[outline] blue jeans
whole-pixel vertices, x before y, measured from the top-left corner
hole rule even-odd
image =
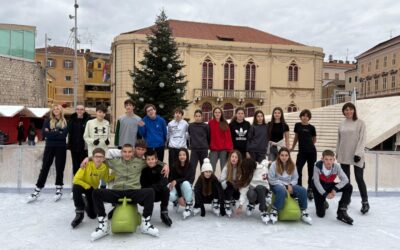
[[[271,190],[273,193],[275,197],[275,202],[274,200],[273,207],[275,208],[279,211],[283,209],[286,196],[288,191],[287,191],[285,186],[279,185],[271,185]],[[293,187],[293,196],[297,198],[298,198],[300,209],[303,210],[307,209],[307,192],[305,188],[301,186],[297,185],[291,187]]]
[[[190,182],[186,181],[185,181],[180,184],[180,187],[182,195],[182,196],[185,200],[188,203],[192,202],[193,198],[193,194],[192,189]],[[178,195],[176,188],[175,187],[170,191],[170,195],[169,200],[172,202],[176,201],[179,198]]]

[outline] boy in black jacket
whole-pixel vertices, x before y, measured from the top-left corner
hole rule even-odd
[[[168,179],[161,173],[163,166],[158,160],[156,151],[152,150],[148,150],[145,155],[146,165],[147,167],[142,170],[141,176],[140,180],[142,188],[153,188],[155,195],[155,202],[161,201],[160,208],[161,206],[161,219],[166,226],[171,226],[172,221],[168,215],[169,188],[167,187]]]

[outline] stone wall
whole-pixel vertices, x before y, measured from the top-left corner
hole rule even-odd
[[[44,72],[39,65],[32,61],[22,59],[6,57],[0,55],[0,105],[21,105],[29,107],[44,107],[45,99]]]

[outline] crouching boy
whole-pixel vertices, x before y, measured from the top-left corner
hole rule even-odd
[[[162,222],[168,226],[171,226],[172,221],[168,215],[168,207],[169,197],[170,193],[167,184],[168,184],[168,180],[162,172],[163,166],[164,164],[158,160],[157,156],[157,152],[153,150],[148,150],[145,154],[146,167],[142,171],[140,180],[142,188],[152,188],[154,191],[155,197],[154,201],[157,202],[161,201],[160,208],[161,206],[161,218]]]
[[[347,215],[347,208],[349,204],[352,193],[352,186],[349,182],[349,180],[338,163],[334,163],[335,157],[333,150],[325,150],[322,154],[322,160],[315,163],[313,177],[313,191],[317,217],[325,217],[325,211],[329,206],[325,199],[333,199],[336,195],[337,192],[342,192],[342,196],[339,202],[337,213],[337,219],[346,223],[352,225],[353,219]],[[338,183],[334,182],[337,176],[341,182]]]
[[[73,187],[72,189],[76,215],[71,224],[73,228],[77,227],[82,221],[84,217],[84,209],[86,212],[88,217],[92,219],[96,219],[96,214],[94,210],[92,195],[93,190],[97,189],[99,185],[101,178],[107,182],[114,178],[109,173],[109,168],[103,163],[105,159],[105,151],[101,148],[95,148],[93,151],[93,156],[91,161],[89,161],[85,168],[80,168],[75,175],[73,181]],[[83,195],[85,195],[85,201]]]

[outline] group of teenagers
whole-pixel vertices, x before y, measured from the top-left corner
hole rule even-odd
[[[142,119],[134,113],[135,105],[130,98],[124,102],[126,113],[117,120],[114,143],[116,148],[110,149],[110,123],[104,119],[107,109],[101,105],[96,108],[96,118],[91,119],[80,104],[68,122],[64,118],[62,106],[52,106],[49,119],[44,122],[42,132],[46,142],[41,170],[34,191],[28,198],[29,203],[36,200],[45,184],[49,170],[55,158],[56,174],[56,201],[62,197],[63,177],[67,148],[71,151],[74,178],[72,191],[76,215],[70,225],[75,229],[83,220],[85,211],[89,218],[98,218],[99,224],[91,236],[93,241],[109,233],[108,220],[112,218],[113,209],[106,214],[104,203],[118,204],[119,199],[126,197],[143,207],[140,229],[142,233],[158,236],[160,231],[150,222],[155,202],[160,202],[160,214],[162,222],[169,227],[173,223],[168,214],[168,205],[171,201],[175,207],[183,206],[182,219],[197,215],[206,216],[205,204],[211,204],[211,211],[218,216],[240,215],[243,211],[250,216],[258,204],[262,223],[277,223],[279,211],[283,210],[287,194],[296,199],[301,211],[301,221],[312,225],[311,216],[307,213],[308,200],[314,199],[317,217],[324,217],[329,205],[326,200],[334,198],[337,192],[342,192],[337,211],[337,219],[351,225],[354,221],[347,213],[347,208],[351,201],[352,189],[350,182],[350,165],[354,166],[355,177],[362,199],[361,213],[366,214],[369,209],[368,197],[363,175],[364,167],[365,123],[357,117],[356,107],[351,103],[344,104],[342,111],[345,118],[339,125],[336,154],[330,150],[323,150],[321,160],[317,161],[317,151],[315,145],[317,136],[315,127],[309,123],[312,116],[307,108],[299,113],[300,122],[295,124],[293,143],[289,144],[289,127],[285,121],[283,110],[279,107],[274,108],[269,122],[265,122],[265,114],[260,110],[255,111],[252,125],[245,118],[245,109],[238,107],[233,118],[228,124],[221,108],[215,107],[212,113],[213,118],[207,123],[203,122],[202,110],[195,110],[193,122],[189,124],[183,117],[184,111],[178,107],[174,113],[174,119],[168,123],[158,115],[155,105],[147,104],[144,109],[146,116]],[[308,189],[302,187],[302,169],[306,162],[308,171]],[[291,153],[299,143],[296,162],[292,161]],[[166,145],[168,150],[168,164],[163,162]],[[218,160],[221,167],[220,177],[215,175]],[[195,183],[196,169],[200,164],[200,174]],[[275,197],[272,203],[271,194]]]

